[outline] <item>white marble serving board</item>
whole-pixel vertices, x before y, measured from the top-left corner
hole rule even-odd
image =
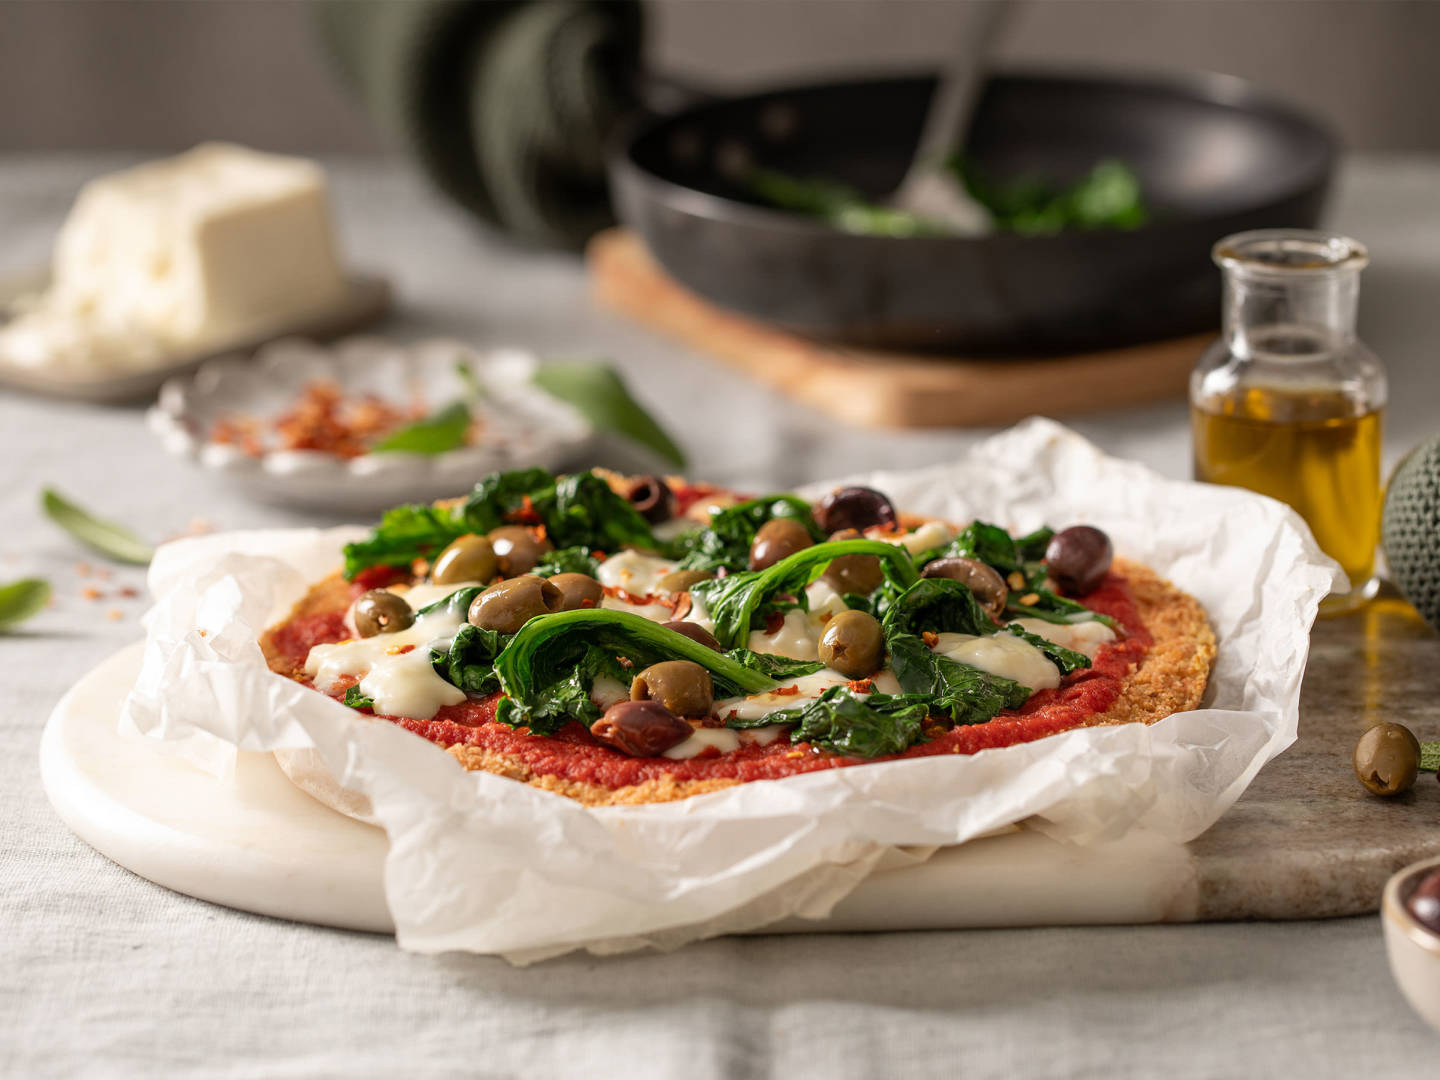
[[[161,750],[147,738],[121,736],[116,728],[120,705],[139,670],[143,646],[137,643],[112,656],[80,681],[58,704],[47,725],[41,745],[42,778],[51,802],[69,827],[104,856],[158,884],[214,903],[271,916],[364,931],[391,932],[392,924],[384,899],[383,868],[387,842],[382,831],[331,811],[292,786],[268,754],[242,753],[234,779],[222,781]],[[1034,832],[1021,830],[938,852],[927,862],[872,874],[823,921],[793,919],[766,929],[768,933],[1186,921],[1196,917],[1199,891],[1195,863],[1184,847],[1141,838],[1099,849],[1063,846]]]

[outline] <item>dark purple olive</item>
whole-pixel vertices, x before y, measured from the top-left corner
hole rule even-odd
[[[858,486],[839,489],[825,496],[814,508],[814,514],[823,531],[828,534],[847,529],[865,530],[874,526],[897,527],[898,519],[893,505],[885,495],[871,488]]]
[[[1109,569],[1113,558],[1113,550],[1110,539],[1102,530],[1089,526],[1074,526],[1057,533],[1051,540],[1047,548],[1045,561],[1049,575],[1057,584],[1062,592],[1072,595],[1085,595],[1099,586]]]
[[[661,624],[666,628],[676,632],[704,646],[717,652],[724,651],[716,638],[703,627],[696,623],[684,620],[672,620]]]
[[[925,566],[921,576],[928,578],[947,578],[965,584],[983,608],[993,617],[997,618],[1004,612],[1009,592],[1006,582],[997,571],[981,561],[960,557],[947,557],[934,560]]]
[[[669,520],[675,516],[678,506],[675,496],[663,478],[657,475],[648,475],[635,478],[631,483],[628,492],[628,498],[634,508],[648,521],[653,524],[659,524]]]
[[[591,733],[597,740],[622,752],[637,757],[651,757],[656,756],[686,740],[693,732],[692,726],[672,713],[659,703],[651,700],[633,700],[614,703],[590,728]]]
[[[1406,900],[1407,909],[1415,920],[1434,932],[1440,933],[1440,867],[1430,871],[1422,878]]]

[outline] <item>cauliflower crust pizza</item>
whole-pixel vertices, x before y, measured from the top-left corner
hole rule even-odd
[[[465,500],[393,508],[367,538],[346,547],[344,570],[318,583],[260,642],[271,670],[443,747],[466,770],[483,770],[595,805],[671,801],[743,783],[902,758],[979,752],[1091,725],[1153,722],[1200,703],[1215,653],[1214,636],[1199,604],[1144,566],[1113,555],[1107,535],[1087,525],[1016,536],[989,522],[951,523],[898,513],[884,493],[859,487],[837,489],[813,505],[791,494],[748,498],[671,478],[527,470],[490,476]],[[278,754],[290,778],[328,804],[354,816],[367,816],[366,800],[339,787],[313,754]]]

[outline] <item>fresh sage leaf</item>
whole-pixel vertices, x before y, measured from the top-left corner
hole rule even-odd
[[[687,458],[667,433],[631,395],[622,378],[614,369],[603,363],[545,363],[536,372],[532,380],[538,387],[571,405],[598,429],[616,433],[650,449],[677,468],[685,468]]]
[[[463,447],[472,421],[470,409],[464,402],[455,402],[425,418],[394,432],[370,448],[373,453],[410,453],[428,455],[436,455]]]
[[[22,579],[0,586],[0,632],[7,631],[43,610],[51,595],[51,587],[47,581],[40,579]]]
[[[1419,745],[1421,749],[1418,766],[1419,770],[1433,772],[1440,771],[1440,741],[1435,742],[1423,742]]]
[[[138,565],[148,565],[154,554],[154,549],[122,526],[98,519],[82,508],[68,500],[52,489],[42,491],[42,507],[49,518],[81,543],[101,555],[116,561]]]

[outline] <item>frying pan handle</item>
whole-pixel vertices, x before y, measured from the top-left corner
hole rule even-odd
[[[725,95],[701,88],[685,79],[661,72],[644,70],[637,72],[635,79],[636,97],[644,114],[655,119],[672,116],[684,110],[722,100]]]

